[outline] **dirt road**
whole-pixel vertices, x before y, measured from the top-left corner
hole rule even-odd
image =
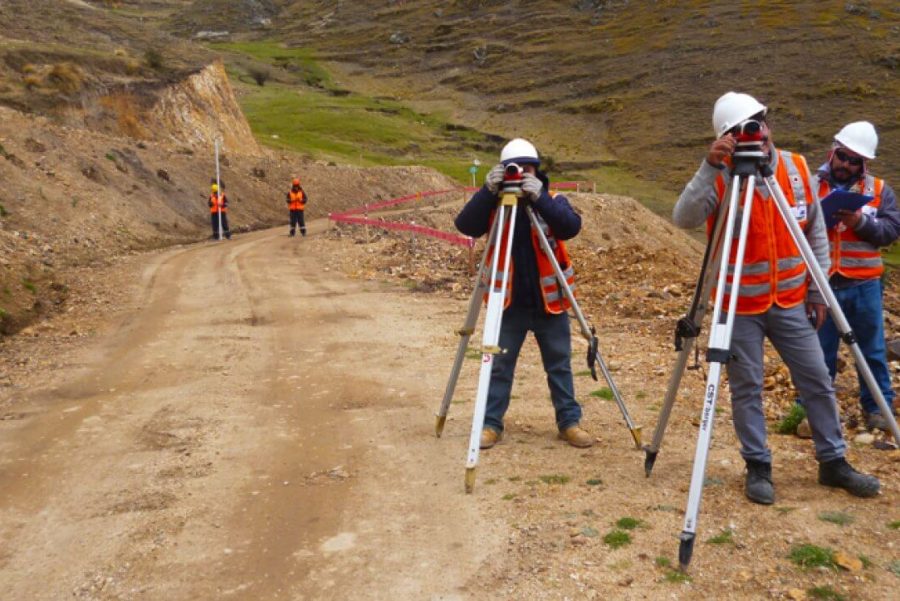
[[[25,331],[0,350],[0,599],[184,600],[191,599],[391,600],[740,599],[891,599],[900,573],[897,490],[900,451],[880,451],[854,441],[848,453],[853,464],[883,480],[880,497],[864,500],[818,486],[810,441],[770,434],[778,503],[766,508],[744,500],[742,463],[731,424],[726,392],[716,410],[717,429],[711,449],[697,547],[689,577],[674,571],[705,377],[701,370],[687,373],[652,479],[643,476],[643,453],[635,449],[603,382],[593,383],[583,365],[583,343],[575,342],[576,393],[585,410],[583,425],[597,437],[593,448],[577,450],[558,440],[536,344],[524,345],[502,442],[481,457],[475,494],[463,495],[463,469],[479,356],[468,352],[443,438],[433,438],[433,415],[443,393],[465,308],[464,294],[425,293],[417,289],[427,264],[384,266],[378,259],[420,246],[402,238],[324,235],[324,222],[314,222],[307,239],[289,239],[284,228],[142,256],[85,276],[83,295],[74,290],[71,311]],[[609,288],[599,276],[615,272],[616,252],[597,252],[614,263],[581,273],[582,290],[605,355],[635,419],[649,441],[669,378],[672,315],[619,314],[665,284],[640,277],[635,288]],[[850,568],[804,569],[789,557],[809,544],[842,554]],[[432,266],[432,280],[447,275]]]
[[[0,599],[461,599],[477,566],[505,540],[503,528],[486,524],[474,503],[460,495],[462,453],[451,453],[429,434],[448,368],[448,348],[435,348],[429,318],[443,309],[439,300],[412,299],[383,284],[354,282],[329,270],[327,253],[308,239],[289,239],[282,228],[240,236],[231,242],[202,244],[156,255],[142,270],[132,305],[103,335],[73,352],[65,365],[31,374],[37,385],[22,394],[0,425]],[[452,481],[440,474],[461,472]]]

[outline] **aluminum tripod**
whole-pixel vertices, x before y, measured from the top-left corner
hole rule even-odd
[[[900,442],[900,432],[858,345],[854,335],[818,262],[793,213],[790,206],[768,163],[763,164],[759,153],[749,153],[743,157],[736,153],[721,255],[707,356],[710,368],[707,380],[683,530],[680,536],[679,563],[682,570],[686,570],[692,557],[699,509],[713,427],[713,422],[722,366],[729,360],[735,313],[751,214],[757,173],[762,177],[781,218],[787,227],[807,269],[823,296],[844,342],[850,346],[855,358],[857,365],[882,412],[888,419],[896,441]],[[741,183],[746,186],[742,217],[733,271],[730,301],[727,313],[722,313],[729,266],[724,254],[732,247]]]
[[[487,268],[487,258],[490,247],[502,248],[497,243],[505,223],[509,223],[506,239],[504,266],[509,264],[518,206],[518,195],[522,192],[516,187],[508,187],[502,193],[497,212],[479,266],[464,325],[457,333],[461,336],[452,369],[441,405],[436,417],[435,428],[436,436],[441,436],[469,341],[474,331],[481,307],[483,293],[488,292],[488,298],[483,337],[482,360],[466,466],[465,489],[469,494],[474,490],[475,474],[480,448],[480,437],[483,426],[494,355],[502,351],[498,346],[501,321],[506,296],[508,271],[504,271],[502,284],[498,289],[495,285],[498,269],[499,251],[493,254],[489,272]],[[546,237],[531,207],[525,207],[532,227],[537,232],[542,251],[548,257],[563,293],[570,303],[580,325],[582,334],[588,342],[588,362],[593,379],[598,380],[595,366],[599,365],[628,426],[637,447],[640,448],[640,428],[634,424],[598,348],[598,341],[594,328],[589,326],[577,303]]]

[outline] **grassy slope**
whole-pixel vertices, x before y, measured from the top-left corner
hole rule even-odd
[[[613,177],[613,184],[628,183],[627,174],[638,174],[653,186],[676,192],[698,163],[711,134],[710,115],[714,99],[729,89],[741,89],[756,95],[771,106],[777,144],[808,154],[815,164],[827,149],[831,136],[844,122],[864,118],[875,121],[882,135],[878,172],[895,182],[900,171],[900,133],[896,69],[900,46],[900,18],[895,3],[876,0],[863,3],[788,1],[717,3],[707,1],[609,2],[526,1],[394,2],[363,0],[354,3],[296,2],[279,22],[287,38],[301,39],[319,49],[324,58],[360,64],[377,78],[418,80],[420,96],[454,90],[477,95],[483,111],[507,122],[527,121],[557,160],[584,162],[614,157],[621,172],[610,172],[608,166],[596,165],[592,172]],[[579,127],[546,128],[562,116],[576,119]],[[390,43],[390,35],[403,31],[410,39],[404,44]],[[576,10],[576,5],[602,5],[600,9]]]
[[[496,139],[468,128],[456,126],[437,115],[421,114],[394,100],[350,93],[334,84],[328,71],[321,67],[310,50],[303,48],[286,48],[274,41],[211,43],[212,48],[222,53],[237,89],[242,107],[255,133],[261,142],[273,147],[290,149],[316,158],[366,166],[377,165],[418,164],[432,167],[462,182],[470,181],[468,170],[474,158],[489,165]],[[262,87],[254,82],[251,74],[262,69],[268,78]]]

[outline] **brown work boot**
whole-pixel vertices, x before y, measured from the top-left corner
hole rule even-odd
[[[501,439],[501,433],[491,428],[483,428],[480,438],[480,449],[490,449]]]
[[[565,429],[559,432],[559,438],[566,441],[571,445],[580,448],[591,447],[594,441],[590,434],[576,424]]]
[[[863,412],[865,421],[866,429],[870,431],[875,429],[879,429],[885,432],[890,431],[890,426],[887,418],[880,413],[869,413]]]

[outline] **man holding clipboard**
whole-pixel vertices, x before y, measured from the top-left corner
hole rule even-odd
[[[878,139],[874,126],[866,120],[847,124],[837,133],[829,158],[818,170],[814,179],[825,217],[831,253],[830,284],[849,323],[858,340],[859,345],[888,405],[893,408],[894,394],[886,358],[883,321],[881,276],[884,270],[879,248],[890,245],[900,236],[900,216],[895,193],[883,180],[868,173],[867,162],[875,158]],[[829,315],[818,333],[831,377],[835,378],[837,353],[840,341],[839,331]],[[862,377],[857,373],[860,387],[860,401],[867,429],[877,428],[887,431],[889,426]]]

